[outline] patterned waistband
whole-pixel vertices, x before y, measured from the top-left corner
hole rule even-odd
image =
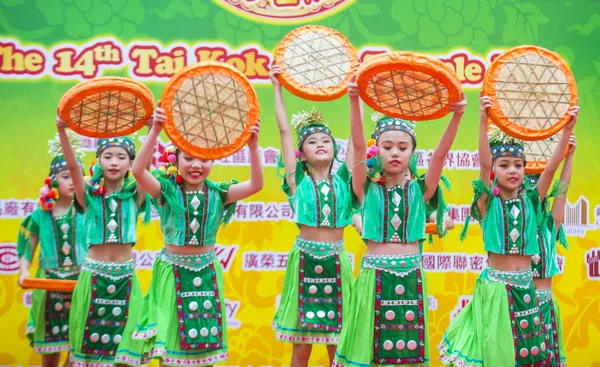
[[[531,268],[525,270],[519,271],[502,271],[487,267],[482,273],[481,277],[487,277],[487,279],[494,282],[498,282],[509,285],[522,288],[529,288],[533,283],[533,276]]]
[[[45,270],[49,273],[57,277],[62,279],[75,275],[79,274],[81,270],[81,266],[76,266],[74,267],[70,267],[68,270],[64,268],[60,268],[54,269],[46,268]]]
[[[536,293],[538,298],[538,302],[540,306],[552,300],[552,289],[536,289]]]
[[[133,260],[129,260],[125,262],[107,262],[86,258],[83,262],[82,271],[86,271],[112,279],[117,280],[122,278],[126,278],[135,272],[135,265]]]
[[[161,260],[175,265],[181,267],[194,271],[198,271],[203,269],[217,259],[216,255],[214,251],[210,251],[205,253],[197,254],[184,255],[170,252],[164,247],[160,255]]]
[[[322,258],[331,256],[344,250],[344,241],[326,242],[322,242],[312,241],[306,240],[298,237],[294,243],[294,247],[301,251],[309,254],[317,258]]]
[[[365,255],[362,260],[361,268],[370,268],[394,273],[400,276],[403,276],[417,269],[421,266],[421,255],[418,253],[408,253],[410,254],[392,255]]]

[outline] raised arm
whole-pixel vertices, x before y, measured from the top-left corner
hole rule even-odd
[[[264,179],[260,154],[258,146],[258,140],[260,129],[260,121],[257,121],[256,125],[249,128],[252,135],[248,143],[250,155],[250,160],[251,176],[250,180],[231,185],[227,198],[227,204],[230,203],[241,200],[258,192],[263,188]]]
[[[63,155],[67,164],[74,186],[77,200],[80,206],[86,210],[85,199],[86,183],[81,168],[78,163],[73,149],[66,133],[66,128],[68,128],[68,123],[63,120],[59,117],[56,118],[56,123],[60,141],[63,151]]]
[[[350,114],[351,140],[353,144],[353,150],[355,161],[352,167],[352,186],[354,192],[362,204],[364,193],[364,187],[367,177],[367,170],[366,161],[367,147],[365,139],[363,122],[360,103],[360,92],[358,86],[355,82],[355,76],[353,76],[348,86],[348,93],[350,100]]]
[[[487,131],[488,129],[488,120],[487,109],[491,107],[491,98],[487,96],[482,96],[480,92],[480,109],[479,132],[479,144],[478,148],[480,167],[480,178],[488,188],[491,184],[490,173],[492,169],[492,159],[489,142]],[[480,213],[482,218],[485,216],[487,194],[483,193],[477,203],[477,207]]]
[[[438,188],[439,183],[442,173],[447,155],[456,136],[459,125],[466,108],[467,102],[463,93],[462,98],[459,102],[451,103],[448,109],[453,112],[453,115],[437,146],[432,155],[431,162],[425,176],[425,180],[426,190],[424,194],[424,200],[427,201],[431,199]]]
[[[567,113],[570,117],[569,121],[565,126],[560,140],[539,179],[537,185],[537,189],[541,200],[544,199],[549,189],[555,174],[562,160],[565,151],[569,143],[569,140],[573,132],[573,130],[578,118],[579,106],[572,106]]]
[[[132,172],[137,182],[138,188],[138,200],[140,199],[139,195],[147,192],[153,198],[159,197],[161,193],[161,186],[159,182],[148,170],[148,162],[151,161],[156,141],[162,129],[162,123],[166,122],[166,117],[162,108],[157,108],[152,119],[152,125],[148,134],[132,165]]]
[[[345,161],[347,167],[351,172],[356,160],[354,154],[355,154],[354,149],[354,145],[353,140],[351,135],[348,139],[347,151]],[[363,120],[364,114],[364,103],[359,96],[359,100],[361,123],[361,125]]]
[[[288,121],[282,93],[282,87],[277,77],[278,75],[282,73],[281,67],[277,65],[273,65],[269,73],[269,76],[274,88],[275,110],[278,127],[280,134],[281,146],[281,150],[283,157],[286,179],[291,192],[294,194],[296,187],[294,172],[296,168],[296,162],[295,149],[291,129]]]
[[[569,141],[569,150],[563,164],[563,166],[560,177],[560,181],[568,188],[571,179],[574,154],[576,147],[576,139],[575,134],[571,134]],[[554,220],[555,220],[557,231],[562,223],[566,201],[567,196],[565,192],[554,199],[551,213]]]

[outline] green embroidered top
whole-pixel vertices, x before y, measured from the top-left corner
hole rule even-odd
[[[71,210],[65,215],[52,217],[51,211],[44,211],[38,208],[22,221],[17,243],[18,258],[24,257],[31,262],[33,258],[31,251],[31,234],[36,235],[39,239],[38,245],[40,249],[39,256],[39,267],[47,269],[61,269],[68,270],[72,267],[80,266],[87,255],[86,234],[86,229],[84,216]]]

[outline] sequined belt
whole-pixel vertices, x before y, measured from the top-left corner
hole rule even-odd
[[[410,254],[392,255],[365,255],[362,261],[361,268],[369,268],[393,273],[399,276],[404,276],[420,268],[421,264],[421,255],[418,253],[408,253]]]
[[[552,300],[552,289],[536,289],[536,293],[538,298],[538,302],[540,306],[540,307],[544,304]]]
[[[191,270],[196,271],[201,270],[210,264],[217,259],[216,255],[214,251],[210,251],[205,253],[197,254],[184,255],[170,252],[164,247],[160,255],[161,260],[172,264],[181,267]]]
[[[81,270],[81,266],[74,266],[76,267],[71,267],[67,270],[64,268],[60,268],[52,269],[46,268],[45,270],[49,273],[53,274],[55,276],[59,279],[63,279],[79,274],[80,270]]]
[[[533,280],[533,276],[531,268],[525,270],[519,271],[502,271],[488,267],[482,272],[481,277],[486,278],[491,281],[498,282],[509,285],[522,288],[529,288],[532,284]]]
[[[127,277],[135,272],[135,265],[132,259],[125,262],[107,262],[96,260],[90,258],[86,258],[83,262],[82,266],[82,270],[86,271],[116,280]]]
[[[297,238],[293,246],[303,252],[308,253],[314,257],[318,258],[322,258],[331,256],[344,250],[344,242],[343,240],[332,242],[320,242],[307,240],[297,237]]]

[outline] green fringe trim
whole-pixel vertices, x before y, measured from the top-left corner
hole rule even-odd
[[[558,238],[559,242],[565,249],[569,249],[568,241],[565,234],[564,229],[562,225],[560,225],[558,231]]]
[[[477,210],[476,204],[483,194],[487,194],[486,205],[488,207],[493,199],[492,189],[485,184],[482,179],[477,179],[472,182],[473,192],[474,190],[474,196],[471,207],[471,212]],[[471,217],[477,218],[481,215],[477,212],[474,217],[471,213],[466,217],[463,229],[460,234],[460,239],[463,243],[468,234],[468,229]],[[494,186],[496,182],[496,179],[494,179],[492,186]]]
[[[408,167],[414,177],[418,177],[417,168],[417,167],[419,156],[416,152],[412,152]]]
[[[547,192],[547,197],[551,198],[565,196],[568,190],[568,185],[565,183],[559,180],[555,180],[548,193]]]
[[[166,201],[174,212],[180,214],[185,212],[185,208],[180,199],[179,186],[173,179],[168,178],[167,174],[159,170],[153,170],[152,174],[159,182],[161,186],[161,194],[162,198]],[[153,199],[152,201],[154,206],[158,209],[159,207],[158,202]]]
[[[17,251],[19,259],[23,257],[28,261],[31,262],[33,257],[31,251],[31,240],[29,228],[31,221],[32,221],[31,216],[27,216],[20,225],[17,241]]]
[[[230,223],[232,217],[235,212],[237,202],[232,202],[224,206],[224,211],[223,216],[221,220],[221,224],[225,226]],[[220,191],[224,193],[228,193],[231,185],[239,182],[233,178],[230,182],[220,182],[217,184]]]

